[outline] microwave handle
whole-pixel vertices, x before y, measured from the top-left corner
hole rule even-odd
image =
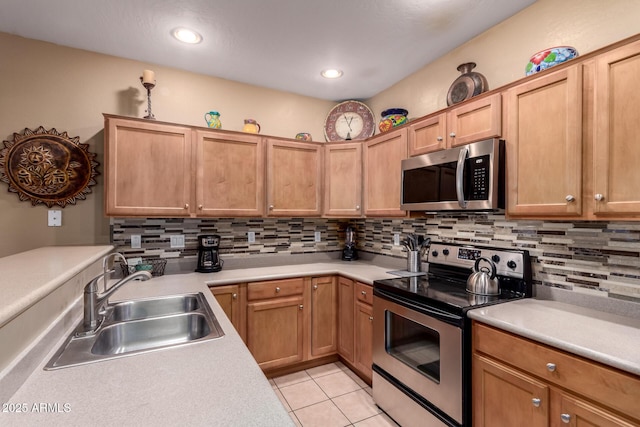
[[[456,170],[456,192],[459,206],[464,209],[468,208],[467,207],[467,202],[464,198],[464,193],[463,184],[465,161],[468,154],[468,147],[462,147],[460,150]]]

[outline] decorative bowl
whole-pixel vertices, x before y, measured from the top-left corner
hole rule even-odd
[[[578,52],[575,48],[568,46],[561,46],[557,47],[549,48],[536,53],[530,59],[525,69],[526,76],[528,76],[552,67],[578,56]]]
[[[312,141],[312,137],[310,133],[302,132],[297,134],[296,133],[295,139],[305,141]]]
[[[385,132],[394,127],[399,126],[407,122],[407,116],[408,112],[406,109],[398,108],[392,108],[385,110],[381,113],[382,119],[379,124],[379,128],[381,132]]]

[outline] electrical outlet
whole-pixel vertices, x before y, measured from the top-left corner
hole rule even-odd
[[[62,211],[60,210],[48,210],[48,226],[53,227],[60,227],[61,225]]]
[[[250,231],[247,233],[248,243],[255,243],[255,232],[251,231]]]
[[[185,236],[183,235],[173,235],[170,237],[171,247],[172,248],[184,248],[185,246]]]
[[[321,232],[319,231],[315,231],[314,236],[315,242],[321,242]]]
[[[394,233],[393,240],[394,245],[400,245],[400,233]]]
[[[141,247],[141,235],[131,235],[131,248],[134,249],[140,249]]]

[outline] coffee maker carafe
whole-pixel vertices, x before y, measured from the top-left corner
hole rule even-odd
[[[196,272],[200,272],[207,273],[221,271],[223,263],[219,256],[220,235],[198,235],[198,259]]]
[[[356,248],[355,234],[355,230],[350,226],[348,226],[345,231],[345,246],[342,252],[342,260],[352,261],[353,260],[357,260],[358,256]]]

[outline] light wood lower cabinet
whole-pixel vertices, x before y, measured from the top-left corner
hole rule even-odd
[[[242,284],[237,284],[235,285],[230,285],[210,287],[210,290],[225,313],[242,339],[246,344],[246,297],[245,293],[246,285]]]
[[[373,301],[373,290],[372,286],[360,282],[356,282],[355,289],[355,318],[354,322],[355,334],[355,347],[354,366],[370,383],[372,376],[372,360],[373,318],[373,311],[372,307]]]
[[[336,278],[332,276],[311,278],[311,357],[319,357],[336,353],[338,346],[337,332],[338,308],[338,290]]]
[[[549,426],[559,427],[567,425],[574,426],[608,427],[615,426],[631,427],[640,425],[640,378],[612,368],[477,322],[473,322],[473,425],[477,427],[489,427],[506,425]]]
[[[338,331],[339,335],[338,344],[338,352],[341,357],[353,365],[355,357],[355,331],[354,327],[355,313],[355,285],[353,280],[339,276],[338,283],[338,314],[339,318],[338,325]]]

